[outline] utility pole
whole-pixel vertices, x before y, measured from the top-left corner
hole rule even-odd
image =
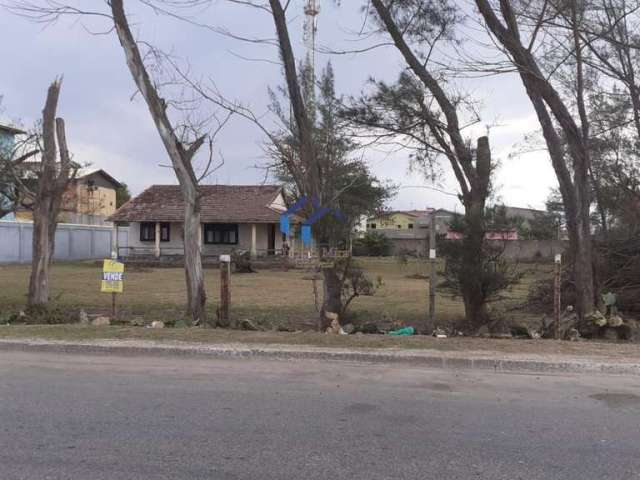
[[[435,291],[436,279],[436,214],[435,210],[431,213],[430,220],[429,254],[430,264],[429,297],[429,315],[427,328],[435,328],[435,301],[436,289]]]

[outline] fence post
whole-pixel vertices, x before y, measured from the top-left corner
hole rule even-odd
[[[23,261],[23,229],[22,224],[18,223],[18,263],[22,263]]]
[[[561,254],[556,254],[554,263],[555,263],[554,293],[554,335],[555,339],[560,339],[560,323],[561,301]]]
[[[93,259],[95,255],[95,232],[93,228],[91,228],[90,231],[90,255],[91,259]]]
[[[229,326],[230,322],[229,314],[231,298],[230,285],[230,275],[231,255],[219,255],[220,275],[220,303],[218,312],[218,323],[222,326]]]
[[[431,213],[430,224],[429,250],[430,266],[429,295],[429,323],[428,328],[435,328],[435,309],[436,287],[437,278],[436,277],[437,272],[436,255],[436,217],[435,211]]]
[[[73,260],[73,246],[74,234],[75,230],[73,228],[69,228],[68,231],[68,260]]]

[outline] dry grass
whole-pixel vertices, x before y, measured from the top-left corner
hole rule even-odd
[[[313,328],[317,316],[310,273],[300,270],[281,271],[277,270],[262,270],[256,274],[237,274],[232,276],[232,316],[236,319],[250,318],[257,322],[274,325],[293,324],[298,328]],[[358,298],[352,304],[351,311],[356,322],[387,322],[396,321],[417,325],[423,321],[427,309],[428,281],[409,277],[428,273],[428,264],[412,260],[408,265],[401,265],[391,258],[360,260],[374,282],[378,277],[383,281],[375,296]],[[149,268],[140,270],[129,269],[126,273],[125,293],[118,296],[118,304],[122,317],[131,320],[137,317],[147,322],[157,319],[175,320],[183,316],[186,295],[184,273],[181,268]],[[73,315],[81,308],[92,314],[109,314],[111,295],[99,293],[100,267],[92,263],[66,263],[53,265],[51,280],[53,303]],[[0,315],[17,311],[25,305],[29,271],[29,266],[0,266]],[[548,273],[548,267],[528,265],[525,280],[508,294],[510,300],[503,302],[503,307],[523,301],[532,280]],[[463,316],[462,301],[440,293],[437,297],[437,313],[440,320],[447,321]],[[212,316],[219,296],[219,274],[217,269],[207,269],[206,274],[206,287]]]

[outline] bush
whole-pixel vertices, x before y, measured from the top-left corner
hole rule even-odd
[[[481,256],[483,263],[481,282],[484,299],[487,303],[498,301],[504,298],[502,294],[511,287],[519,282],[523,275],[516,264],[510,262],[503,257],[503,249],[485,242]],[[455,295],[462,295],[461,283],[468,274],[467,267],[463,261],[463,253],[464,245],[461,241],[453,240],[446,240],[441,243],[440,251],[445,260],[445,280],[441,285]]]
[[[389,238],[382,234],[369,231],[361,238],[354,240],[353,245],[354,256],[390,256],[393,249],[393,243]]]

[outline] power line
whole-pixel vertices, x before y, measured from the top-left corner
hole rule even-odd
[[[458,198],[459,198],[459,194],[450,192],[434,187],[423,185],[401,185],[397,188],[404,189],[414,188],[419,189],[426,189],[438,192],[442,194],[452,196]]]

